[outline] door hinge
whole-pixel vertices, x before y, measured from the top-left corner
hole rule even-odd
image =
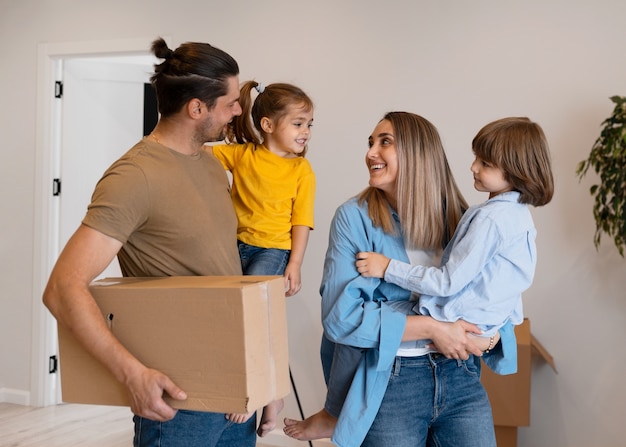
[[[61,192],[61,181],[59,178],[55,178],[54,180],[53,178],[53,196],[59,196]]]
[[[55,98],[62,98],[63,94],[63,82],[61,81],[55,81]]]
[[[53,355],[49,357],[49,374],[52,374],[57,372],[58,368],[58,360],[56,355]]]

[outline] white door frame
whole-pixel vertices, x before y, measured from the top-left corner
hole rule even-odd
[[[31,370],[30,398],[23,404],[37,406],[44,406],[56,404],[60,401],[58,374],[48,374],[49,358],[54,355],[58,356],[56,322],[42,303],[42,294],[61,247],[59,247],[59,198],[52,195],[53,179],[59,177],[61,129],[61,101],[55,100],[55,81],[62,79],[63,59],[81,57],[97,57],[139,55],[148,55],[153,38],[124,39],[40,44],[38,50],[37,119],[36,132],[34,219],[33,260]],[[163,38],[169,43],[169,38]]]

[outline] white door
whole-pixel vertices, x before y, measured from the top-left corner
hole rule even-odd
[[[127,56],[126,57],[106,58],[67,59],[64,63],[63,75],[62,120],[60,169],[61,192],[60,197],[60,230],[59,247],[63,247],[78,226],[84,216],[96,183],[108,166],[143,137],[144,93],[144,84],[148,82],[154,62]],[[116,259],[101,276],[122,276]]]
[[[52,245],[58,247],[55,259],[84,217],[94,188],[102,173],[118,158],[142,138],[144,131],[144,84],[148,82],[155,59],[150,56],[119,56],[115,57],[69,58],[62,61],[62,80],[63,86],[59,119],[60,147],[58,156],[58,171],[55,175],[60,181],[58,219],[58,240]],[[118,277],[122,274],[115,258],[99,277]],[[55,374],[53,387],[56,403],[61,402],[60,375]],[[55,325],[49,325],[48,340],[57,340],[57,334]],[[52,352],[58,352],[55,347]]]
[[[41,297],[51,271],[60,251],[83,218],[94,184],[111,161],[137,141],[142,135],[142,89],[156,60],[149,52],[152,37],[141,38],[54,43],[40,43],[38,49],[37,118],[35,175],[35,220],[33,270],[31,376],[31,391],[27,404],[39,406],[51,405],[59,401],[59,374],[51,374],[51,360],[58,355],[56,322],[42,303]],[[54,179],[61,180],[61,193],[57,197],[52,194]],[[57,81],[65,81],[64,98],[58,98]],[[115,266],[106,276],[116,275]]]

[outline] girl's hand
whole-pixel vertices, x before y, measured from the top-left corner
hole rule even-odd
[[[286,295],[288,297],[292,296],[299,292],[301,288],[301,274],[299,266],[293,265],[295,264],[288,263],[285,269],[284,275]]]
[[[383,278],[386,270],[390,262],[389,258],[381,254],[372,252],[359,252],[356,256],[356,263],[355,263],[357,270],[362,276],[367,277]]]

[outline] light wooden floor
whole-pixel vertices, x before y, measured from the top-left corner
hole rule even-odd
[[[0,447],[132,447],[133,428],[132,415],[128,407],[99,406],[76,404],[63,404],[45,407],[32,407],[0,402]],[[280,429],[277,429],[261,441],[257,441],[257,447],[286,446],[308,447],[308,443],[293,440],[285,436]],[[312,444],[320,447],[333,446],[329,442],[319,441]]]
[[[132,447],[133,426],[132,421],[132,415],[129,408],[100,406],[64,404],[46,407],[29,407],[6,403],[0,403],[0,447],[70,447],[74,446],[89,447]]]

